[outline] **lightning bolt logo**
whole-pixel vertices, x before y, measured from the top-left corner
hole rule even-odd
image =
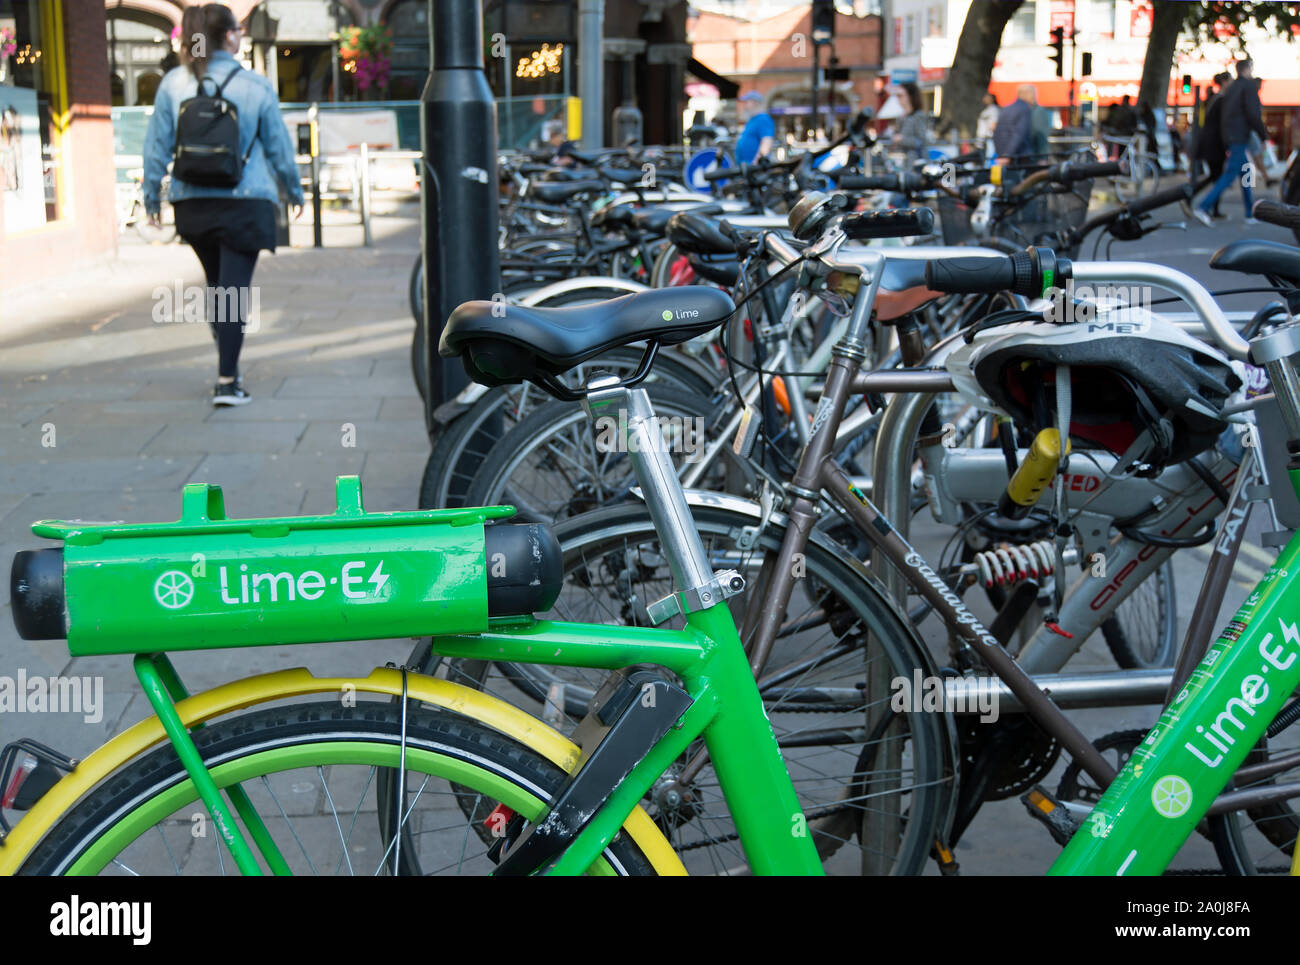
[[[389,575],[382,572],[383,563],[381,559],[368,579],[374,588],[374,595],[379,596],[389,579]]]

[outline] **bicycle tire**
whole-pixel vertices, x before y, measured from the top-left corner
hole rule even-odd
[[[1212,841],[1225,873],[1232,876],[1247,876],[1288,873],[1300,830],[1300,816],[1294,808],[1293,802],[1277,801],[1209,817]],[[1262,763],[1269,758],[1269,743],[1265,738],[1248,754],[1242,765]],[[1287,735],[1286,752],[1294,751],[1300,735],[1300,728],[1293,724],[1282,732]],[[1225,790],[1264,786],[1279,783],[1279,776],[1275,775],[1254,784],[1241,786],[1232,781]],[[1282,782],[1293,783],[1300,779],[1300,767],[1283,772]]]
[[[352,840],[370,782],[363,788],[346,835],[332,795],[346,789],[337,780],[333,794],[324,773],[351,762],[370,769],[371,778],[383,768],[399,766],[402,716],[393,704],[364,701],[351,708],[327,701],[262,709],[193,731],[194,742],[219,787],[239,781],[255,800],[262,798],[256,778],[271,789],[268,778],[318,768],[340,843],[335,870],[355,871],[353,860],[373,847],[376,873],[392,870],[376,837],[381,833],[372,814],[365,823],[376,825],[359,845]],[[206,813],[169,743],[141,756],[106,780],[56,824],[19,870],[23,874],[91,873],[126,865],[121,856],[128,854],[139,865],[150,856],[152,840],[140,843],[141,837],[157,827],[174,872],[183,870],[168,839],[169,831],[194,873],[210,870],[192,829],[201,825],[189,811]],[[433,779],[470,788],[477,796],[470,811],[476,817],[491,814],[498,798],[507,798],[520,813],[542,814],[567,775],[542,755],[472,719],[443,709],[414,705],[407,708],[405,757],[408,774],[428,775],[424,785],[407,782],[412,811],[424,794]],[[654,870],[627,834],[619,834],[603,854],[614,873],[649,874]],[[313,861],[296,829],[287,840],[300,848],[280,847],[287,863],[319,872],[328,863]],[[290,801],[290,815],[272,789],[271,796],[285,825],[304,817],[317,824],[326,817],[305,812],[307,800]],[[463,866],[470,841],[485,844],[468,816],[458,866]],[[494,864],[475,850],[474,870],[490,872]],[[438,808],[439,822],[460,807]],[[433,859],[432,840],[421,840],[421,848]],[[288,791],[299,796],[306,792],[290,780]],[[266,829],[279,828],[273,808]],[[444,829],[415,830],[416,838]],[[213,853],[221,854],[213,831]],[[220,866],[234,868],[228,856]],[[332,839],[327,857],[335,859]]]
[[[502,436],[537,406],[553,401],[537,387],[527,385],[493,387],[466,411],[451,421],[435,438],[421,481],[419,503],[420,509],[461,507],[469,504],[466,500],[468,490],[486,457],[497,440],[495,434],[485,430],[491,420],[500,416]],[[685,391],[706,394],[711,387],[692,361],[678,358],[673,352],[663,352],[656,360],[650,384],[674,385]],[[630,346],[615,349],[586,365],[602,364],[618,371],[633,371],[641,360],[643,350]]]
[[[798,582],[813,594],[805,603],[797,586],[778,649],[763,674],[764,679],[819,642],[800,637],[817,629],[818,616],[848,650],[779,690],[780,681],[765,683],[765,704],[828,871],[864,873],[920,874],[936,837],[952,812],[954,730],[948,714],[917,712],[876,716],[872,726],[881,732],[874,739],[862,717],[866,709],[860,690],[844,698],[844,680],[850,688],[874,666],[890,680],[935,672],[925,651],[864,567],[827,538],[815,534],[805,553],[806,578]],[[557,524],[554,529],[564,551],[565,583],[552,618],[649,625],[643,604],[660,596],[659,583],[668,584],[666,563],[650,563],[658,537],[643,504],[601,509]],[[727,815],[711,811],[722,799],[708,769],[692,790],[701,796],[687,818],[652,801],[646,806],[692,872],[728,873],[743,865]],[[517,699],[516,688],[543,704],[555,683],[566,686],[562,703],[548,709],[567,712],[569,721],[550,719],[561,731],[581,718],[604,672],[552,666],[505,664],[498,679],[483,661],[451,661],[447,674],[458,683],[488,691],[509,687],[508,699]],[[736,538],[758,521],[755,516],[720,506],[692,506],[695,525],[718,568],[756,569],[764,553],[776,551],[784,534],[783,521],[770,522],[760,535],[749,559],[736,560]],[[640,571],[617,609],[583,592],[603,580],[606,559],[637,546]],[[875,852],[860,841],[875,834],[877,819],[896,838]],[[728,602],[742,616],[751,592],[760,593],[752,580],[746,591]],[[858,856],[842,846],[857,839]],[[898,768],[889,769],[890,753],[897,753]],[[814,671],[830,671],[825,686]],[[880,785],[897,775],[898,787]],[[644,572],[651,564],[663,572]]]
[[[1115,661],[1122,669],[1153,669],[1171,667],[1178,647],[1177,628],[1176,588],[1171,558],[1139,585],[1101,626],[1102,634]],[[1156,609],[1154,626],[1150,625],[1148,609],[1153,603]]]
[[[522,519],[550,523],[629,497],[637,481],[628,455],[610,447],[606,425],[593,427],[587,413],[574,404],[557,401],[538,406],[494,444],[478,469],[466,496],[466,505],[515,505]],[[651,384],[647,390],[661,425],[681,425],[681,434],[665,440],[677,463],[701,453],[706,439],[705,428],[716,408],[709,398],[672,387]],[[712,469],[727,470],[725,455]]]

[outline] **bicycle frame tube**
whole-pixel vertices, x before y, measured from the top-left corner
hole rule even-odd
[[[1161,873],[1179,849],[1300,682],[1300,595],[1294,585],[1300,560],[1300,536],[1295,536],[1216,640],[1187,683],[1164,712],[1050,870],[1050,874],[1140,875]]]
[[[446,656],[523,662],[616,670],[644,662],[663,666],[680,676],[693,702],[676,726],[639,762],[548,872],[576,874],[589,868],[651,786],[697,736],[703,736],[751,869],[760,874],[822,874],[822,867],[725,598],[728,594],[711,568],[646,392],[599,380],[589,385],[584,405],[593,420],[620,407],[619,429],[674,578],[674,596],[651,607],[660,608],[670,601],[686,618],[686,631],[510,620],[485,635],[434,638],[433,649]]]
[[[592,864],[658,778],[696,737],[703,736],[751,868],[758,874],[822,874],[822,868],[728,608],[723,604],[687,614],[687,628],[680,631],[529,620],[500,626],[482,635],[434,637],[433,649],[444,656],[480,659],[489,654],[495,660],[614,670],[641,663],[657,664],[677,674],[695,703],[678,724],[633,771],[551,871],[555,873],[580,873]]]

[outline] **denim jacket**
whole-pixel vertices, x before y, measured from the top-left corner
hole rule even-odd
[[[240,153],[248,153],[240,183],[233,188],[194,185],[172,178],[169,189],[169,201],[217,197],[262,199],[278,203],[277,178],[292,204],[305,203],[292,143],[280,112],[278,98],[267,77],[242,68],[223,89],[222,96],[237,108],[239,116]],[[145,137],[143,185],[146,211],[153,214],[159,210],[161,183],[174,157],[177,112],[182,101],[197,95],[198,82],[189,67],[177,67],[168,72],[159,84]],[[209,56],[207,74],[219,86],[238,65],[232,54],[220,49]],[[213,93],[212,83],[204,84],[205,93]]]

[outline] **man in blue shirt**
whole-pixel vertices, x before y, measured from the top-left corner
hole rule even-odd
[[[747,118],[743,131],[736,143],[735,153],[738,163],[747,164],[755,162],[757,158],[765,156],[771,151],[775,138],[775,124],[773,118],[765,111],[763,95],[752,90],[739,98],[739,107]]]

